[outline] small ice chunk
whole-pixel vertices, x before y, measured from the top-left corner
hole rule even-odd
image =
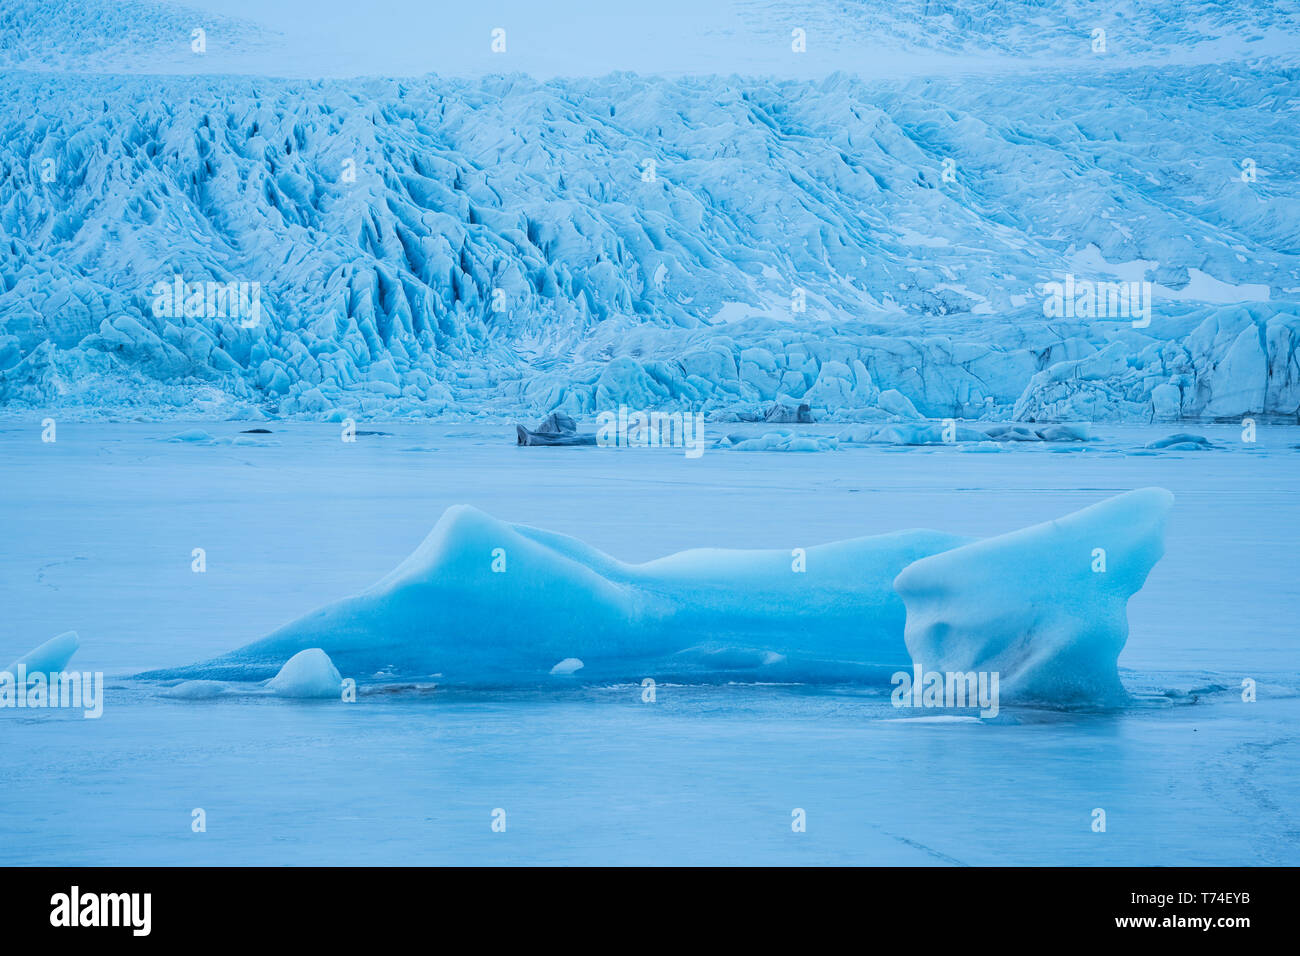
[[[550,671],[550,675],[570,675],[581,669],[585,666],[583,661],[577,658],[570,657],[562,660],[555,665]]]
[[[319,648],[310,648],[299,652],[289,659],[276,676],[267,682],[266,687],[281,696],[297,698],[334,698],[340,695],[342,677],[325,651]]]
[[[226,691],[227,685],[222,682],[213,680],[190,680],[181,683],[164,691],[163,696],[179,699],[192,700],[207,700],[222,696]]]
[[[1187,433],[1177,433],[1149,443],[1145,447],[1149,449],[1182,450],[1205,450],[1213,447],[1211,442],[1203,436]]]
[[[1050,425],[1037,429],[1037,433],[1042,440],[1048,442],[1075,442],[1088,441],[1091,434],[1088,424],[1076,424],[1060,423]]]
[[[174,443],[179,442],[192,443],[207,442],[212,440],[211,435],[205,431],[200,429],[192,429],[173,436],[166,440]]]
[[[989,427],[985,429],[985,434],[991,439],[1002,442],[1015,441],[1022,441],[1035,442],[1044,440],[1038,431],[1026,425],[1016,424],[1003,424]]]
[[[814,452],[834,450],[839,442],[833,438],[821,438],[814,436],[801,436],[789,431],[768,432],[759,437],[738,439],[737,436],[728,436],[732,443],[730,447],[738,451],[775,451],[798,452]]]
[[[963,442],[978,442],[987,441],[988,437],[982,432],[962,426],[948,427],[940,424],[922,423],[896,423],[879,429],[872,440],[878,442],[885,442],[901,446],[939,445]]]
[[[79,647],[79,639],[76,631],[68,631],[48,640],[12,663],[5,670],[17,678],[18,668],[25,668],[26,675],[57,673],[63,670],[70,659]]]

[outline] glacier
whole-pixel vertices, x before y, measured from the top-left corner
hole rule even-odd
[[[743,678],[770,681],[878,680],[903,664],[1000,673],[1004,697],[1057,705],[1114,703],[1125,700],[1116,665],[1127,636],[1126,605],[1163,552],[1165,519],[1174,497],[1154,487],[1120,495],[1053,522],[975,542],[959,536],[920,530],[853,539],[791,551],[690,550],[633,566],[564,535],[498,520],[468,505],[449,508],[422,544],[392,572],[361,594],[321,608],[232,653],[201,664],[139,675],[144,679],[253,681],[279,669],[267,687],[286,696],[337,696],[343,670],[372,679],[435,677],[453,684],[503,686],[579,670],[584,680]]]
[[[42,411],[77,417],[499,420],[560,412],[581,420],[617,406],[692,410],[722,421],[760,418],[772,404],[809,405],[817,421],[887,421],[923,417],[1017,422],[1295,420],[1300,403],[1300,204],[1286,172],[1300,165],[1294,129],[1295,74],[1285,63],[1270,61],[1009,76],[785,79],[647,76],[348,79],[85,75],[13,70],[0,83],[0,408],[13,416]],[[1123,315],[1048,316],[1044,289],[1066,276],[1083,283],[1149,283],[1153,308],[1147,325]]]

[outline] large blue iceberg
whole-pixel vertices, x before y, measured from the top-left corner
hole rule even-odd
[[[982,541],[923,529],[847,540],[795,551],[698,549],[630,565],[564,535],[501,521],[463,504],[448,509],[416,551],[371,588],[293,621],[265,638],[208,662],[142,677],[257,681],[271,677],[295,654],[320,647],[345,675],[364,680],[374,677],[435,677],[442,682],[487,685],[549,680],[557,662],[581,661],[583,680],[706,679],[877,681],[902,668],[1000,672],[1003,698],[1094,703],[1123,696],[1115,665],[1127,635],[1126,604],[1161,555],[1171,493],[1153,487],[1123,494],[1061,519]]]

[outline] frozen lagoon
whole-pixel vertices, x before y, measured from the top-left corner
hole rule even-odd
[[[1297,627],[1300,593],[1295,574],[1300,428],[1261,426],[1256,444],[1241,443],[1239,426],[1100,427],[1087,447],[1010,443],[991,455],[960,447],[854,447],[813,454],[711,450],[695,461],[672,449],[514,448],[509,426],[364,425],[391,433],[341,443],[338,426],[277,423],[59,424],[57,443],[42,444],[38,420],[0,425],[0,459],[5,477],[1,657],[8,661],[62,630],[77,629],[83,646],[71,666],[109,675],[104,718],[87,722],[77,713],[0,711],[0,748],[29,769],[12,775],[0,808],[0,858],[9,863],[971,863],[1300,863]],[[660,685],[655,704],[642,704],[640,686],[584,686],[580,673],[539,688],[491,692],[444,689],[363,694],[356,705],[243,697],[205,701],[169,700],[130,674],[212,657],[262,636],[304,612],[372,584],[414,548],[448,505],[467,502],[503,519],[568,533],[628,561],[695,547],[793,547],[917,526],[984,537],[1050,519],[1123,491],[1155,484],[1177,496],[1165,556],[1130,605],[1131,636],[1119,663],[1136,704],[1120,712],[1081,714],[1007,707],[995,722],[917,720],[889,706],[889,687]],[[1202,433],[1220,445],[1215,451],[1133,453],[1174,430]],[[241,444],[168,443],[191,426]],[[1240,701],[1241,678],[1259,681],[1258,703]],[[206,810],[207,833],[190,832],[191,810]],[[807,833],[791,832],[792,809],[807,811]],[[205,548],[207,573],[191,572],[193,548]],[[1095,807],[1107,810],[1107,833],[1090,830]],[[491,811],[507,810],[507,832],[492,832]]]

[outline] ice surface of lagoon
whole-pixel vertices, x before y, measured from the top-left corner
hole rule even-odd
[[[12,769],[0,808],[0,861],[7,863],[610,863],[1197,864],[1300,863],[1300,735],[1295,539],[1300,528],[1300,428],[1260,427],[1257,443],[1243,444],[1239,426],[1107,427],[1083,447],[1009,443],[988,454],[958,447],[849,447],[813,454],[711,450],[695,461],[669,449],[515,448],[509,427],[393,424],[347,445],[337,425],[263,423],[59,424],[56,443],[43,443],[38,420],[0,424],[5,546],[0,555],[0,659],[12,660],[59,632],[77,630],[82,645],[70,666],[107,673],[107,701],[99,721],[72,712],[0,710],[0,749]],[[590,685],[579,670],[540,687],[491,692],[422,687],[367,688],[354,705],[237,693],[204,700],[172,699],[130,675],[218,655],[266,634],[304,612],[372,584],[418,544],[447,506],[466,502],[509,521],[560,530],[631,562],[697,546],[789,548],[915,526],[984,537],[1056,517],[1125,490],[1154,484],[1177,496],[1164,556],[1130,606],[1131,637],[1119,663],[1134,706],[1114,713],[1065,713],[1005,706],[995,721],[925,720],[890,706],[888,686],[663,685],[647,704],[638,685]],[[1178,430],[1206,435],[1217,449],[1146,452],[1144,445]],[[1258,703],[1241,702],[1241,679],[1258,681]],[[207,833],[191,832],[193,809],[206,811]],[[193,548],[204,548],[207,572],[191,571]],[[1107,832],[1092,832],[1093,809],[1106,810]],[[807,812],[807,833],[790,829],[794,809]],[[493,809],[506,810],[506,832],[491,830]],[[167,441],[201,429],[212,441]]]

